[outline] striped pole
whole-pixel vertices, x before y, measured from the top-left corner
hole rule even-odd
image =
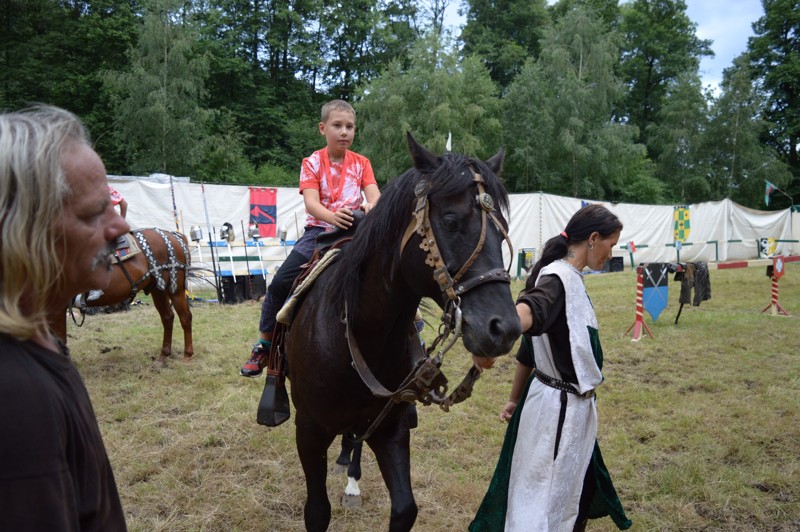
[[[762,310],[762,313],[768,311],[766,310],[771,310],[771,315],[775,316],[779,314],[786,316],[789,316],[789,313],[778,303],[779,291],[778,278],[773,275],[771,278],[771,301],[769,305]]]
[[[655,338],[643,319],[643,272],[644,268],[641,265],[636,268],[637,274],[637,284],[636,307],[636,315],[634,323],[625,332],[626,335],[633,329],[632,341],[639,341],[642,336],[642,329],[646,330],[650,337]]]

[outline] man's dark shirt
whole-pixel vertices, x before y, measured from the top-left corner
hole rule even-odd
[[[98,530],[109,531],[126,530],[125,520],[112,471],[87,391],[64,346],[59,354],[31,342],[21,342],[0,333],[0,530],[50,531],[79,530]]]

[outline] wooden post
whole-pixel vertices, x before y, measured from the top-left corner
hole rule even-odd
[[[775,316],[779,314],[789,317],[789,313],[778,303],[779,291],[778,281],[783,276],[784,270],[784,257],[773,257],[773,266],[771,280],[771,300],[770,304],[762,310],[762,313],[771,310],[771,315]]]
[[[655,338],[643,319],[643,273],[644,267],[640,265],[636,268],[637,274],[636,316],[633,324],[625,332],[626,335],[633,329],[632,341],[639,341],[642,336],[642,329],[646,330],[650,337]]]

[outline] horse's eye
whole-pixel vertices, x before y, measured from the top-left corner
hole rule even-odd
[[[449,231],[456,231],[458,228],[458,217],[454,214],[448,214],[443,217],[443,224],[445,228]]]

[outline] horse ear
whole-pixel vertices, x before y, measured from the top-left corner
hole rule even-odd
[[[433,173],[442,165],[442,158],[421,145],[414,139],[410,132],[407,132],[407,141],[414,168],[423,173]]]
[[[502,170],[505,152],[504,147],[501,147],[497,153],[485,162],[495,175],[500,176]]]

